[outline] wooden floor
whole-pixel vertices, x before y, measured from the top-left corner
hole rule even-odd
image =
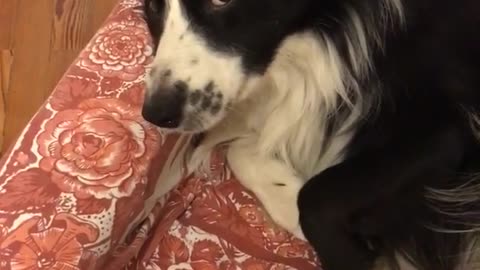
[[[0,155],[17,137],[25,125],[48,96],[55,85],[66,69],[86,44],[104,20],[118,0],[0,0]]]

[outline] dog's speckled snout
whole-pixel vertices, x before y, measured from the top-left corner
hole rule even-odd
[[[219,114],[224,105],[224,95],[216,86],[213,80],[206,82],[203,87],[191,87],[189,79],[176,79],[174,72],[170,69],[161,70],[157,69],[153,69],[147,76],[147,88],[145,100],[142,111],[143,118],[148,121],[161,128],[178,129],[185,131],[193,131],[202,129],[206,120]]]

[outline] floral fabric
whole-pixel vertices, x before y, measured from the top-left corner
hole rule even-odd
[[[140,0],[122,0],[105,23],[61,80],[49,99],[33,118],[11,149],[0,159],[0,270],[72,269],[135,269],[156,270],[191,269],[195,270],[232,269],[264,270],[299,269],[303,270],[318,269],[319,265],[309,245],[274,225],[269,219],[254,196],[239,184],[225,163],[221,149],[211,157],[213,175],[184,176],[184,152],[190,138],[177,135],[166,135],[142,119],[140,112],[143,99],[143,75],[152,58],[152,47],[143,17]],[[180,178],[182,183],[177,187],[170,189]]]

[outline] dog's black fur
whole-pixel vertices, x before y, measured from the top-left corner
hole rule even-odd
[[[420,270],[454,270],[467,250],[471,235],[464,233],[442,233],[430,228],[438,228],[451,231],[472,231],[480,222],[480,199],[471,201],[458,209],[472,214],[455,216],[442,213],[439,209],[452,209],[459,205],[427,199],[431,190],[456,189],[478,184],[470,174],[480,173],[480,157],[479,146],[471,126],[471,116],[480,112],[480,2],[476,0],[447,1],[443,0],[399,0],[403,7],[403,24],[392,18],[383,18],[380,12],[385,0],[234,0],[220,13],[213,15],[205,0],[178,0],[184,2],[185,11],[193,25],[216,49],[226,51],[233,50],[242,56],[245,72],[250,73],[262,73],[268,68],[278,46],[289,35],[306,29],[327,35],[339,50],[348,68],[353,70],[344,33],[349,15],[345,6],[355,10],[366,24],[384,29],[378,25],[392,23],[382,34],[382,48],[373,46],[371,61],[374,72],[358,80],[363,95],[373,97],[379,105],[357,127],[356,135],[349,145],[345,161],[315,176],[301,190],[298,201],[302,230],[319,255],[325,270],[370,270],[376,258],[381,255],[391,258],[398,252],[405,254]],[[165,3],[161,0],[149,0],[146,5],[147,21],[155,40],[162,34],[161,15]]]
[[[377,254],[392,255],[394,251],[403,251],[422,270],[453,270],[459,263],[465,250],[466,236],[461,234],[435,232],[425,227],[426,223],[450,230],[468,230],[475,229],[465,224],[478,222],[478,216],[465,216],[463,221],[450,221],[451,217],[441,214],[434,210],[426,199],[426,187],[437,189],[447,189],[461,186],[471,180],[462,173],[480,171],[475,161],[480,158],[477,141],[473,136],[467,112],[477,112],[480,104],[480,40],[480,2],[467,0],[456,2],[420,0],[403,1],[406,25],[404,29],[387,33],[384,52],[378,50],[373,58],[377,76],[364,82],[363,89],[376,89],[376,84],[381,83],[380,97],[381,104],[375,115],[366,120],[351,143],[347,160],[315,177],[305,185],[299,197],[302,227],[308,238],[322,258],[326,269],[369,269]],[[369,250],[359,239],[372,241],[373,251]],[[468,206],[480,211],[480,199]],[[372,1],[361,1],[367,6]]]

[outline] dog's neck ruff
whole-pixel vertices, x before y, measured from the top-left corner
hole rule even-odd
[[[276,56],[266,73],[252,90],[248,86],[241,92],[249,97],[232,106],[227,117],[218,125],[207,133],[206,137],[193,152],[191,169],[197,167],[217,145],[227,143],[231,147],[255,146],[257,155],[279,160],[301,177],[307,179],[327,168],[341,162],[344,156],[344,151],[354,134],[356,125],[370,110],[374,105],[374,97],[361,96],[358,81],[370,76],[373,72],[370,63],[373,50],[381,50],[384,28],[401,23],[402,6],[399,0],[379,1],[383,25],[374,19],[365,21],[361,20],[364,16],[353,9],[347,8],[349,15],[349,24],[344,34],[344,41],[348,48],[348,54],[342,57],[335,43],[328,35],[311,32],[298,33],[287,38],[279,48]]]

